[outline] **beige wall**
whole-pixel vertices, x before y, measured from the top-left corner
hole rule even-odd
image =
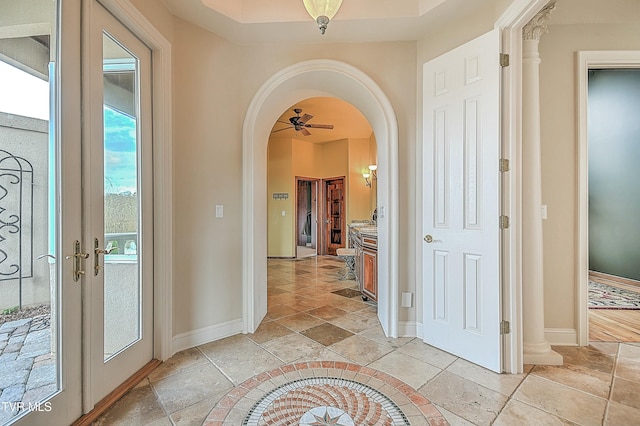
[[[130,0],[133,5],[138,9],[169,42],[173,42],[173,33],[174,17],[161,1],[155,0]]]
[[[369,164],[375,164],[376,161],[370,162],[370,139],[351,139],[349,146],[348,185],[348,198],[347,202],[348,208],[347,224],[354,220],[370,220],[373,212],[371,208],[371,200],[375,198],[374,195],[375,187],[367,187],[362,174],[368,171]]]
[[[296,257],[295,228],[295,177],[302,177],[322,179],[336,177],[345,177],[346,201],[346,222],[356,219],[367,219],[371,217],[370,209],[372,192],[365,184],[362,174],[367,168],[371,157],[370,150],[372,144],[370,139],[346,139],[321,143],[312,143],[294,139],[272,139],[268,144],[267,189],[268,226],[267,239],[269,257]],[[274,200],[273,193],[284,192],[289,193],[289,198]]]
[[[548,219],[544,221],[545,275],[545,327],[575,329],[575,294],[577,282],[576,260],[577,250],[576,244],[577,218],[577,141],[576,80],[575,57],[577,50],[640,50],[640,25],[636,23],[609,25],[554,25],[552,17],[549,33],[542,36],[540,46],[542,62],[540,66],[543,188],[543,203],[548,205]]]
[[[270,142],[268,146],[267,191],[267,197],[268,214],[267,219],[268,227],[267,240],[269,257],[295,257],[294,235],[295,227],[295,212],[294,208],[295,198],[295,179],[292,164],[294,164],[293,147],[298,142],[290,139],[281,139]],[[288,199],[273,199],[273,193],[288,193]]]
[[[378,164],[377,149],[377,145],[376,141],[375,134],[372,134],[369,139],[369,164]],[[373,214],[373,213],[377,207],[377,180],[373,180],[370,192],[369,204],[370,218]]]
[[[433,29],[429,36],[416,42],[394,42],[380,43],[260,45],[239,46],[171,15],[166,9],[153,0],[132,0],[172,44],[174,59],[174,174],[176,249],[174,299],[175,315],[174,332],[178,334],[239,319],[241,315],[242,171],[242,121],[252,97],[268,78],[287,66],[310,59],[327,58],[346,62],[365,72],[382,88],[394,107],[399,127],[399,275],[400,291],[416,292],[417,307],[400,309],[400,321],[421,320],[419,283],[422,275],[420,210],[421,203],[422,64],[435,57],[491,29],[508,2],[499,0],[482,14],[459,20],[455,25]],[[549,206],[549,219],[544,223],[545,241],[545,267],[546,327],[575,328],[574,296],[575,290],[576,166],[574,53],[578,50],[611,49],[640,49],[639,25],[555,25],[551,24],[550,33],[543,36],[540,46],[542,56],[541,77],[543,160],[543,202]],[[215,204],[225,205],[225,218],[214,219]],[[288,188],[278,192],[294,192],[290,181]],[[356,171],[350,170],[348,174],[353,181]],[[301,145],[295,149],[308,150],[312,148]]]
[[[175,261],[174,265],[174,335],[221,324],[241,318],[242,274],[241,252],[242,240],[242,157],[241,138],[242,118],[248,102],[238,93],[245,83],[242,68],[242,49],[209,32],[176,18],[174,22],[173,57],[173,94],[174,132],[173,136]],[[215,219],[215,205],[224,205],[224,218]]]
[[[295,160],[292,165],[292,172],[294,176],[307,177],[318,177],[322,176],[322,167],[323,165],[321,161],[322,144],[318,144],[304,141],[298,139],[294,139],[292,145],[292,155]]]
[[[343,61],[365,72],[379,85],[391,101],[398,121],[399,135],[398,157],[399,183],[399,292],[416,292],[416,302],[422,299],[416,283],[421,281],[421,225],[418,220],[421,203],[421,146],[421,118],[422,63],[491,29],[506,1],[498,1],[499,7],[486,10],[483,14],[460,20],[456,25],[433,30],[432,35],[416,42],[355,43],[343,44],[237,45],[171,15],[153,0],[132,0],[172,43],[174,80],[174,176],[176,249],[174,299],[175,314],[174,333],[178,334],[237,320],[242,316],[241,292],[242,272],[241,262],[242,226],[242,122],[251,99],[264,82],[275,73],[290,65],[311,59],[324,58]],[[400,308],[400,321],[421,321],[419,302],[412,308]],[[225,218],[215,219],[215,204],[224,204]],[[355,179],[355,169],[346,174]],[[288,190],[277,191],[293,193],[293,185]]]

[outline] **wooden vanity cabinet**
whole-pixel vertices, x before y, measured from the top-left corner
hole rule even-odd
[[[363,295],[375,301],[377,300],[377,251],[366,249],[362,249],[362,276],[361,291]]]
[[[363,300],[370,300],[377,301],[377,290],[378,286],[377,279],[377,232],[362,232],[356,227],[350,228],[349,239],[351,248],[355,249],[355,274]]]

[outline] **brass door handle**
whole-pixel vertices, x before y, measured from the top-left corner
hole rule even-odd
[[[98,275],[100,270],[104,266],[100,266],[99,259],[99,255],[107,255],[117,249],[117,247],[109,247],[105,249],[100,248],[100,246],[98,238],[94,238],[94,276]]]
[[[73,259],[73,270],[74,282],[78,282],[81,276],[85,274],[85,271],[80,269],[81,267],[81,260],[86,259],[90,256],[88,253],[84,253],[80,251],[80,243],[77,239],[74,242],[74,253],[65,257],[66,260]]]
[[[427,235],[424,237],[424,241],[427,243],[432,243],[434,240],[432,236],[431,235]]]

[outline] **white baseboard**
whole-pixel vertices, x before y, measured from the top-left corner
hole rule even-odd
[[[577,333],[575,329],[555,329],[547,328],[545,331],[545,338],[551,345],[562,346],[577,346],[578,344]],[[398,337],[414,337],[423,338],[423,324],[415,321],[399,321],[398,326]]]
[[[575,329],[549,328],[545,328],[545,339],[553,346],[578,346],[578,338],[577,333]]]
[[[179,335],[174,336],[172,344],[172,355],[183,350],[238,334],[243,333],[243,323],[241,319],[237,319],[224,323],[206,327],[178,334]]]
[[[422,337],[422,324],[415,321],[398,321],[398,337]]]

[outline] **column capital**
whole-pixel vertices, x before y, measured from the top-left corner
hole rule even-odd
[[[524,26],[523,31],[523,40],[540,40],[541,35],[547,32],[548,30],[547,20],[552,12],[556,7],[556,0],[550,2]]]

